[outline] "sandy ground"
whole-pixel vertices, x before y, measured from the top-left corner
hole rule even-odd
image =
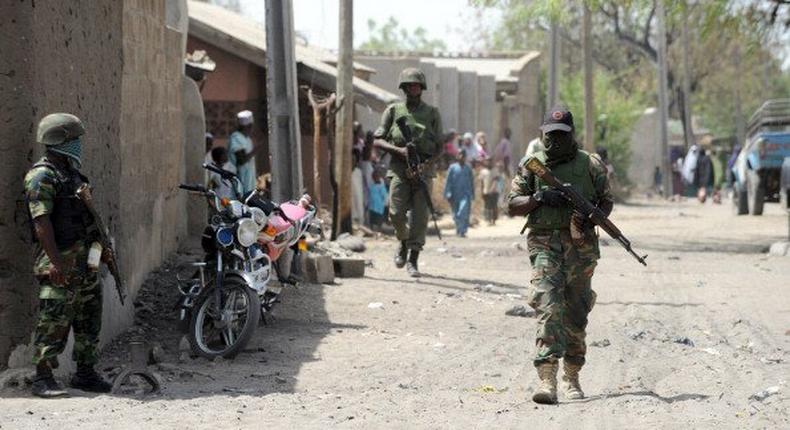
[[[165,381],[163,393],[145,398],[92,395],[73,390],[69,399],[41,400],[30,397],[24,389],[5,389],[0,398],[0,429],[210,428],[260,428],[271,423],[296,428],[745,428],[790,428],[790,353],[790,258],[766,255],[767,247],[786,233],[787,219],[776,205],[769,205],[763,217],[734,217],[727,205],[702,207],[696,203],[652,203],[643,201],[617,207],[613,217],[640,252],[649,254],[647,269],[639,265],[616,245],[605,246],[593,284],[599,298],[590,320],[588,363],[581,376],[587,399],[539,407],[528,399],[537,382],[531,363],[536,319],[504,315],[509,308],[521,304],[530,269],[518,220],[504,220],[495,227],[476,227],[465,240],[447,236],[444,244],[432,237],[424,253],[423,271],[429,275],[416,282],[391,265],[392,240],[369,241],[365,257],[373,261],[364,280],[339,280],[337,285],[307,285],[287,291],[271,325],[260,327],[248,349],[233,361],[179,360],[172,316],[143,311],[147,339],[162,341],[168,365],[156,369]],[[148,298],[170,299],[168,282],[153,280],[148,284]],[[121,342],[106,349],[102,366],[110,371],[119,364]],[[771,386],[779,391],[761,400],[749,397]]]

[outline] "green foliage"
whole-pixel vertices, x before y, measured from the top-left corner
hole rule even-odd
[[[628,93],[616,83],[616,79],[612,75],[602,71],[596,71],[594,85],[596,117],[595,132],[595,141],[596,147],[606,148],[610,161],[613,166],[621,184],[628,184],[626,175],[630,161],[630,140],[634,125],[648,105],[648,100],[639,94]],[[584,116],[583,74],[577,73],[567,77],[560,84],[560,100],[569,107],[574,116],[574,120],[578,140],[583,141]]]
[[[411,31],[400,26],[399,22],[394,17],[390,17],[383,25],[379,26],[375,20],[369,19],[367,23],[370,34],[369,39],[361,44],[358,49],[384,52],[401,51],[416,51],[423,52],[446,51],[446,45],[441,39],[429,39],[425,28],[418,27]]]

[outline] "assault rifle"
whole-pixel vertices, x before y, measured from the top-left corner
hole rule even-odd
[[[412,138],[411,129],[407,126],[405,117],[401,117],[396,120],[397,126],[407,143],[407,178],[417,185],[423,194],[430,212],[432,220],[436,229],[439,240],[442,240],[441,231],[438,225],[436,214],[426,182],[422,176],[422,171],[425,165],[421,160],[415,144],[413,143]]]
[[[602,229],[612,238],[615,240],[642,265],[647,266],[645,259],[647,255],[641,257],[635,253],[631,247],[631,243],[623,234],[608,218],[601,210],[585,198],[574,188],[569,184],[562,184],[545,165],[538,158],[533,158],[526,163],[527,169],[539,177],[549,185],[558,190],[569,200],[575,211],[579,213],[582,217],[589,220]]]
[[[111,274],[113,276],[121,304],[124,305],[126,294],[120,274],[112,242],[109,236],[109,232],[104,225],[100,216],[95,208],[89,185],[87,184],[82,184],[75,193],[78,198],[83,202],[93,217],[95,224],[99,231],[99,242],[102,246],[110,255],[109,261],[106,263]]]

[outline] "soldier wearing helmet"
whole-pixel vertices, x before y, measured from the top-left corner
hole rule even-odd
[[[32,386],[33,395],[47,398],[67,395],[53,378],[52,370],[58,367],[58,355],[64,351],[70,329],[74,330],[73,358],[78,369],[71,379],[71,387],[94,392],[110,392],[111,386],[93,369],[98,360],[98,345],[101,322],[102,290],[95,271],[88,268],[88,256],[93,242],[98,239],[98,233],[92,216],[85,205],[75,194],[78,187],[89,180],[79,172],[82,164],[82,137],[86,130],[78,117],[65,113],[56,113],[45,116],[38,124],[37,141],[45,146],[46,153],[27,173],[24,182],[25,197],[37,244],[36,255],[33,272],[40,286],[38,321],[35,330],[33,364],[37,367]],[[111,256],[104,252],[100,257],[105,261]]]
[[[406,68],[400,73],[399,88],[405,93],[406,101],[392,104],[385,110],[379,127],[374,133],[374,146],[391,154],[392,158],[387,175],[390,179],[390,190],[389,203],[390,217],[400,244],[394,258],[395,265],[399,268],[406,266],[410,276],[419,278],[418,262],[419,254],[424,246],[429,215],[429,196],[405,176],[408,168],[406,143],[414,143],[421,162],[429,163],[441,154],[442,123],[440,114],[437,108],[429,105],[421,100],[422,92],[427,89],[425,77],[422,71],[416,68]],[[406,142],[396,123],[400,118],[404,118],[412,136],[412,142]],[[427,184],[430,191],[432,173],[426,168]]]

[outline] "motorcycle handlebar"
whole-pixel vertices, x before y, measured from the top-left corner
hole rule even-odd
[[[199,185],[185,184],[181,184],[180,183],[179,188],[184,190],[203,193],[207,193],[208,191],[205,186]]]
[[[228,179],[237,178],[236,174],[227,170],[223,169],[207,163],[203,163],[202,166],[205,169],[209,170],[218,174],[224,179]]]

